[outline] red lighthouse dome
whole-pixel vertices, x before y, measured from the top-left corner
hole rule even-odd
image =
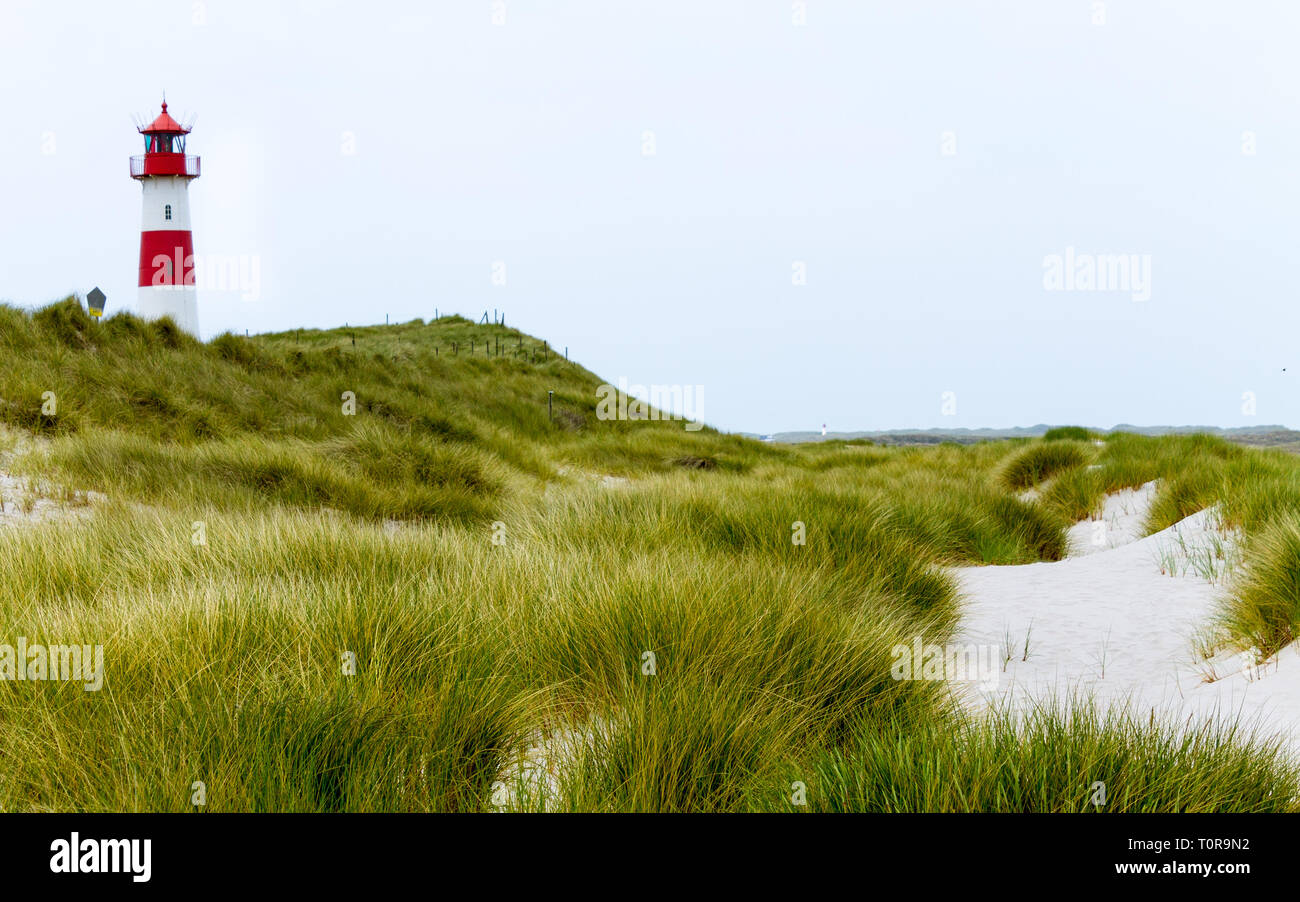
[[[167,103],[163,100],[161,113],[146,127],[138,129],[145,138],[145,155],[131,157],[131,174],[133,178],[165,175],[196,179],[200,174],[200,157],[185,155],[185,142],[190,130],[179,123],[167,112]]]

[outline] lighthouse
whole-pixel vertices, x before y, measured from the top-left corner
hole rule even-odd
[[[138,286],[138,314],[147,320],[170,316],[180,328],[197,338],[199,334],[194,267],[194,255],[187,193],[189,182],[200,175],[200,158],[185,153],[186,136],[191,132],[170,116],[164,99],[161,113],[150,125],[137,129],[144,138],[145,154],[130,158],[131,177],[142,183],[143,199]]]

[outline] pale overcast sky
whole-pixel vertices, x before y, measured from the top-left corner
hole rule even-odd
[[[126,160],[142,150],[130,116],[154,117],[165,89],[171,112],[196,116],[188,150],[204,162],[190,195],[196,255],[257,259],[260,295],[199,289],[202,333],[398,321],[454,310],[474,318],[493,308],[612,381],[703,386],[703,418],[725,429],[755,431],[1037,424],[1300,424],[1300,354],[1293,311],[1300,241],[1300,6],[1280,1],[1034,0],[920,2],[748,0],[447,0],[443,2],[0,2],[0,301],[31,307],[100,285],[112,310],[134,305],[141,197]],[[1134,255],[1151,282],[1124,290],[1045,290],[1045,264],[1070,249],[1076,265],[1104,254]]]

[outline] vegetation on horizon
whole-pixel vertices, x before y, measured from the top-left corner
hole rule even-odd
[[[1084,427],[1076,426],[1062,426],[1047,429],[1042,437],[1044,441],[1070,440],[1087,441],[1097,438],[1096,434]]]

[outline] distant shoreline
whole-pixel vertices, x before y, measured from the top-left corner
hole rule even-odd
[[[781,432],[771,434],[739,433],[748,437],[779,443],[797,443],[839,440],[866,440],[885,445],[929,445],[945,443],[969,444],[993,440],[1042,437],[1051,426],[1043,424],[1028,427],[928,429],[898,429],[875,431],[829,432],[825,435],[816,430]],[[1277,447],[1300,451],[1300,431],[1278,424],[1237,427],[1197,426],[1137,426],[1129,424],[1120,424],[1109,428],[1086,427],[1100,434],[1124,432],[1155,436],[1159,435],[1202,432],[1218,436],[1230,441],[1254,446]]]

